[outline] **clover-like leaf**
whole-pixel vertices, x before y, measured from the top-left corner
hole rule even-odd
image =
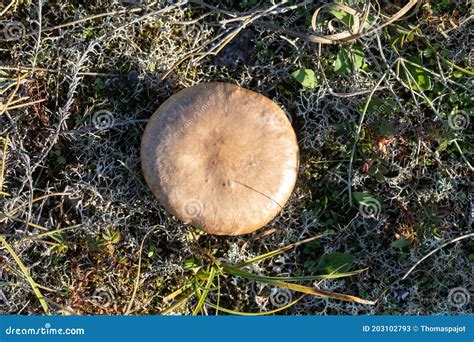
[[[293,72],[291,75],[305,88],[312,89],[319,87],[321,85],[320,78],[316,75],[315,70],[302,68]]]
[[[342,46],[337,54],[334,66],[334,72],[340,74],[349,75],[354,73],[362,67],[364,59],[364,51],[360,45],[354,45],[351,47]]]

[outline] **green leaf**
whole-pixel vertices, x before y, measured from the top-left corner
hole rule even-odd
[[[341,46],[336,58],[334,66],[334,72],[340,74],[349,75],[354,73],[362,67],[364,59],[364,51],[360,45],[354,45],[349,48],[345,46]]]
[[[305,88],[313,89],[318,87],[321,85],[320,78],[316,75],[315,70],[302,68],[293,72],[291,75]]]
[[[68,246],[64,245],[58,245],[50,248],[50,253],[58,253],[56,254],[66,253],[68,249]]]
[[[100,78],[96,78],[95,83],[95,87],[97,91],[101,91],[105,89],[105,84],[104,80]]]
[[[408,240],[404,238],[402,238],[397,240],[396,240],[391,243],[391,247],[401,249],[411,246],[411,242]]]
[[[149,249],[147,254],[149,258],[152,258],[155,254],[159,254],[160,253],[163,251],[161,248],[153,246],[152,245]]]
[[[442,141],[441,141],[439,145],[435,151],[436,155],[440,156],[439,155],[439,153],[443,151],[448,147],[450,142],[446,140]]]
[[[372,113],[380,114],[384,114],[388,112],[391,108],[386,102],[379,99],[371,99],[369,103],[367,108],[367,112]],[[359,107],[359,112],[363,112],[363,108],[364,106]]]
[[[107,241],[113,244],[117,244],[121,239],[121,235],[120,232],[116,231],[111,228],[109,228],[107,232],[102,234],[105,241]]]
[[[433,52],[432,48],[425,48],[427,49],[423,50],[423,53],[422,51],[424,57],[429,58],[431,58],[433,54]]]
[[[354,24],[353,16],[346,12],[342,10],[333,8],[331,8],[326,11],[330,13],[342,22],[348,27],[352,27]]]
[[[325,10],[336,18],[338,19],[348,27],[352,29],[352,30],[356,30],[358,28],[354,26],[355,21],[353,16],[347,12],[341,9],[337,8],[330,8]],[[364,27],[362,28],[369,28],[373,20],[369,17],[368,17],[365,22],[364,22],[359,23]],[[337,1],[333,1],[337,4],[343,4],[350,7],[350,1],[343,0],[335,0]]]
[[[430,75],[428,72],[415,65],[423,66],[423,62],[419,58],[415,56],[410,56],[405,59],[409,62],[404,62],[405,68],[401,65],[400,71],[400,75],[401,79],[415,91],[420,90],[428,90],[432,88],[432,83]]]
[[[54,233],[49,235],[52,239],[58,243],[62,244],[66,242],[66,240],[62,234],[58,232],[59,233]]]
[[[381,208],[381,204],[379,200],[374,197],[370,194],[365,192],[355,192],[352,194],[354,199],[358,202],[360,206],[359,209],[363,215],[375,217],[380,214]]]
[[[364,192],[353,192],[353,197],[357,202],[361,203],[365,203],[369,201],[374,198],[368,193]]]
[[[333,272],[337,270],[339,272],[348,272],[351,266],[355,259],[354,257],[348,254],[339,252],[334,252],[334,253],[323,255],[320,260],[316,268],[317,270],[321,270],[327,272],[328,274]]]
[[[184,261],[184,269],[193,269],[200,266],[198,262],[199,261],[193,258],[191,258]]]

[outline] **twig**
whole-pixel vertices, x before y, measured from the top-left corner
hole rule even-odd
[[[6,66],[0,66],[0,70],[19,71],[29,71],[33,73],[38,72],[47,72],[65,74],[69,74],[72,72],[67,70],[61,69],[53,69],[33,67],[20,66],[16,67]],[[78,76],[90,76],[113,77],[117,77],[122,75],[120,74],[106,73],[86,72],[77,72]]]
[[[132,309],[135,299],[136,295],[139,285],[141,273],[142,259],[142,255],[145,241],[149,235],[157,230],[161,229],[163,228],[159,226],[155,226],[155,227],[149,230],[145,235],[141,242],[139,252],[138,250],[139,255],[138,266],[137,275],[135,279],[134,286],[130,300],[128,304],[125,312],[124,315],[129,315]]]
[[[349,30],[339,33],[331,35],[317,35],[307,34],[294,30],[281,27],[272,23],[261,21],[255,21],[255,24],[261,26],[266,27],[281,32],[290,36],[296,37],[308,42],[324,44],[336,44],[344,42],[352,42],[360,38],[369,36],[376,33],[385,27],[400,19],[417,4],[417,9],[421,3],[421,0],[410,0],[405,6],[379,26],[361,32],[353,33]],[[321,9],[336,4],[326,4],[315,10],[315,15],[317,15]]]
[[[379,80],[373,89],[370,93],[367,99],[360,118],[355,137],[354,145],[353,143],[350,159],[348,169],[348,194],[350,206],[352,206],[352,168],[353,162],[355,155],[355,150],[358,143],[360,139],[360,133],[362,129],[362,125],[368,108],[373,95],[388,74],[388,70]]]
[[[387,288],[383,290],[381,294],[379,295],[375,301],[376,303],[380,301],[383,295],[392,287],[399,282],[405,279],[424,261],[432,255],[449,245],[458,241],[469,238],[473,238],[474,237],[474,233],[469,233],[453,239],[443,244],[430,252],[423,257],[417,262],[400,278],[391,283]]]
[[[113,11],[92,15],[79,19],[66,23],[55,26],[43,28],[42,32],[48,32],[76,25],[85,22],[105,17],[110,16],[119,15],[129,13],[135,13],[140,12],[146,9],[155,5],[158,1],[155,1],[145,7],[136,7],[136,8]]]

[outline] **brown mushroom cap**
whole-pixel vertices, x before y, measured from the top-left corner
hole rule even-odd
[[[250,233],[262,227],[277,215],[287,201],[295,185],[299,163],[299,155],[296,137],[290,122],[283,111],[267,97],[232,84],[222,83],[204,83],[182,90],[165,101],[151,117],[145,130],[141,146],[141,162],[145,180],[163,207],[182,221],[203,229],[208,233],[222,235],[236,235]]]

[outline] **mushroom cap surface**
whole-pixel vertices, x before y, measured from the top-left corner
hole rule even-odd
[[[224,235],[237,235],[250,233],[264,226],[278,214],[287,201],[295,185],[299,164],[299,154],[296,136],[289,120],[281,108],[267,97],[232,84],[214,82],[201,84],[184,89],[166,100],[151,117],[146,127],[141,144],[141,163],[145,180],[155,196],[166,210],[184,222],[189,223],[211,234]]]

